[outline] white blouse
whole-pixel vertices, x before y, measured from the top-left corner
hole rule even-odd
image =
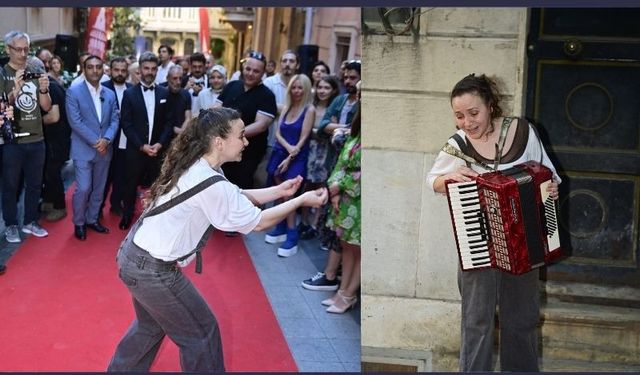
[[[561,184],[561,180],[543,147],[533,128],[529,124],[529,134],[525,150],[518,159],[510,163],[499,164],[498,170],[502,170],[510,168],[517,164],[523,163],[527,161],[535,161],[539,162],[552,170],[555,181]],[[427,187],[433,190],[433,185],[437,177],[446,174],[454,172],[458,167],[466,165],[465,161],[442,151],[440,151],[426,179]],[[481,174],[489,171],[473,163],[471,169]],[[456,141],[450,138],[447,142],[457,149],[460,149]],[[457,133],[465,140],[465,134],[463,130],[458,130]]]
[[[261,209],[257,207],[243,194],[237,186],[225,180],[218,182],[178,205],[160,214],[144,219],[134,238],[134,243],[147,251],[155,258],[167,261],[171,261],[180,258],[194,250],[207,228],[212,225],[217,229],[224,231],[235,231],[245,234],[251,232],[261,219]],[[192,165],[179,179],[177,185],[170,192],[159,197],[155,206],[164,203],[179,192],[184,192],[210,177],[221,174],[210,167],[207,161],[201,158]]]

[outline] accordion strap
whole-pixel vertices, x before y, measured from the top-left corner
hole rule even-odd
[[[495,146],[496,148],[496,155],[494,161],[494,170],[498,170],[497,169],[501,161],[502,156],[502,152],[504,148],[506,140],[506,136],[509,128],[513,120],[513,117],[505,117],[502,122],[500,134],[499,139]]]
[[[455,148],[450,144],[448,142],[443,146],[442,151],[448,154],[461,159],[466,163],[467,167],[469,167],[473,164],[477,165],[485,169],[491,171],[496,169],[483,162],[476,159],[469,155],[468,147],[466,143],[459,134],[455,133],[451,138],[459,145],[459,149]]]

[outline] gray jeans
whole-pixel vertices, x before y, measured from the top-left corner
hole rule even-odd
[[[132,296],[136,317],[120,342],[108,367],[109,372],[148,372],[163,339],[166,334],[179,347],[181,367],[183,371],[196,372],[221,372],[225,370],[224,365],[221,338],[217,322],[207,303],[188,279],[173,262],[165,262],[154,258],[129,240],[125,240],[117,256],[120,278],[128,288]],[[132,232],[127,238],[133,238]]]
[[[537,325],[539,321],[539,303],[538,270],[516,276],[494,269],[458,272],[458,282],[462,300],[460,370],[464,372],[473,371],[492,371],[492,363],[494,328],[495,307],[499,305],[500,337],[500,361],[501,371],[538,372],[537,335]]]

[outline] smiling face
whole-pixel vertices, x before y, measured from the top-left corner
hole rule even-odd
[[[221,158],[223,162],[237,161],[241,161],[242,157],[242,152],[249,143],[244,134],[245,130],[244,122],[240,119],[235,119],[230,122],[231,126],[231,130],[228,134],[226,138],[216,137],[211,141],[215,142],[217,138],[221,143],[220,152]]]
[[[466,93],[451,99],[451,104],[456,122],[458,128],[463,130],[469,139],[481,139],[488,135],[491,125],[491,111],[488,106],[480,96],[474,93]]]
[[[334,92],[333,87],[327,82],[323,80],[322,80],[320,81],[319,81],[316,87],[316,95],[319,101],[325,101],[329,99]]]
[[[209,78],[209,83],[210,87],[216,90],[222,89],[225,83],[225,78],[221,73],[217,71],[213,71]]]
[[[243,79],[244,83],[247,88],[251,88],[259,85],[261,82],[265,67],[265,63],[263,61],[253,58],[248,58],[245,62],[243,66]]]

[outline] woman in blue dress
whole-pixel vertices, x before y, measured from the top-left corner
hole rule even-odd
[[[292,77],[287,88],[286,98],[279,126],[277,127],[275,136],[277,141],[274,145],[271,157],[267,167],[269,181],[276,184],[297,176],[306,176],[309,147],[308,142],[315,119],[315,109],[312,104],[311,81],[305,74],[299,74]],[[266,235],[265,242],[274,243],[284,242],[278,249],[278,255],[285,257],[291,256],[297,253],[298,231],[296,227],[296,216],[295,212],[289,215],[286,220],[280,223]]]

